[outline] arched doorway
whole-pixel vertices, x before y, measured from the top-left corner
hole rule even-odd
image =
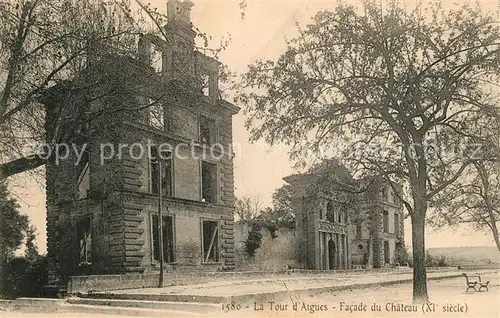
[[[328,242],[329,263],[329,269],[336,269],[336,248],[335,243],[332,238]]]

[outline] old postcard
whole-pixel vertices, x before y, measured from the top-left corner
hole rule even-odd
[[[291,0],[0,0],[0,317],[228,317],[498,317],[500,313],[500,207],[500,1]]]

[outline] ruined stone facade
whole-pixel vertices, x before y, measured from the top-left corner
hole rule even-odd
[[[381,181],[372,186],[365,192],[359,195],[362,203],[360,212],[356,216],[351,218],[351,231],[352,235],[351,244],[352,264],[354,265],[378,268],[388,265],[397,264],[399,255],[405,249],[404,236],[404,220],[403,207],[401,201],[391,186]]]
[[[162,194],[163,228],[163,253],[167,271],[182,270],[203,270],[210,271],[233,270],[235,266],[234,233],[233,229],[234,185],[232,139],[232,118],[240,109],[221,98],[218,86],[219,62],[195,50],[194,39],[196,35],[191,26],[189,14],[192,3],[187,1],[169,0],[168,5],[168,23],[165,28],[166,40],[144,35],[139,42],[138,59],[114,57],[99,60],[94,68],[112,70],[106,73],[102,86],[120,80],[124,83],[118,92],[88,101],[73,92],[64,91],[47,95],[44,102],[47,108],[46,128],[48,141],[52,141],[57,132],[54,128],[66,112],[74,114],[77,108],[91,109],[93,113],[102,110],[103,115],[83,124],[87,139],[74,149],[82,150],[80,159],[72,150],[66,159],[56,162],[52,158],[46,167],[47,242],[51,285],[65,285],[69,276],[94,274],[159,273],[159,232],[158,207],[160,188]],[[154,72],[152,46],[159,52],[162,72]]]
[[[404,232],[403,211],[401,202],[390,186],[379,182],[374,182],[363,191],[354,195],[355,205],[335,196],[343,191],[330,192],[318,190],[318,175],[312,173],[288,176],[283,179],[293,186],[293,195],[292,199],[295,211],[297,236],[300,262],[306,269],[327,270],[361,268],[378,268],[388,265],[396,264],[398,254],[404,247]],[[352,191],[353,186],[368,182],[364,180],[354,180],[342,165],[336,165],[332,168],[336,184],[348,191]]]

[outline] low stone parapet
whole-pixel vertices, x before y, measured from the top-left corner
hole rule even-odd
[[[457,266],[444,266],[442,267],[426,267],[427,272],[445,272],[458,270],[460,268]]]
[[[0,311],[2,310],[6,310],[11,308],[14,304],[13,300],[1,299],[0,300]]]
[[[49,312],[60,311],[61,309],[66,303],[65,299],[45,298],[18,298],[13,302],[13,306],[12,308],[16,310],[20,310],[26,312]]]
[[[468,264],[460,265],[459,264],[458,269],[463,270],[467,270],[486,269],[500,269],[500,264],[492,263],[494,264]]]
[[[290,269],[275,272],[267,271],[223,272],[194,272],[181,271],[168,272],[164,274],[164,287],[172,286],[205,283],[217,281],[238,280],[264,279],[304,277],[329,277],[341,275],[362,275],[365,273],[412,273],[412,268],[400,266],[402,267],[389,267],[369,269],[329,270],[330,271],[318,270]],[[158,274],[125,274],[121,275],[102,275],[74,276],[70,277],[67,290],[69,295],[84,294],[95,291],[104,291],[126,289],[149,288],[158,286],[159,277]],[[449,272],[458,270],[458,267],[429,267],[426,272]]]
[[[364,273],[381,272],[394,273],[411,272],[412,269],[407,267],[393,268],[366,269],[332,270],[327,271],[319,270],[290,269],[272,272],[268,271],[225,272],[190,272],[180,271],[168,272],[164,274],[164,287],[171,286],[213,282],[215,281],[238,280],[265,279],[298,277],[330,277],[338,275],[361,275]],[[157,287],[159,279],[158,274],[125,274],[121,275],[103,275],[73,276],[69,278],[67,291],[69,295],[84,294],[95,291],[103,291],[125,289],[131,289]]]

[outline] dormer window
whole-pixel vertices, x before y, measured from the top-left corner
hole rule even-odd
[[[150,45],[150,56],[149,60],[150,66],[154,69],[155,73],[159,74],[162,73],[164,65],[163,66],[164,60],[163,52],[160,49],[155,46],[157,45]]]
[[[204,96],[206,101],[213,103],[218,99],[218,89],[219,71],[220,63],[214,59],[207,56],[198,51],[194,52],[195,59],[195,63],[198,85],[199,92]]]
[[[210,79],[209,75],[205,74],[202,74],[201,77],[201,93],[205,96],[209,97],[210,95]]]

